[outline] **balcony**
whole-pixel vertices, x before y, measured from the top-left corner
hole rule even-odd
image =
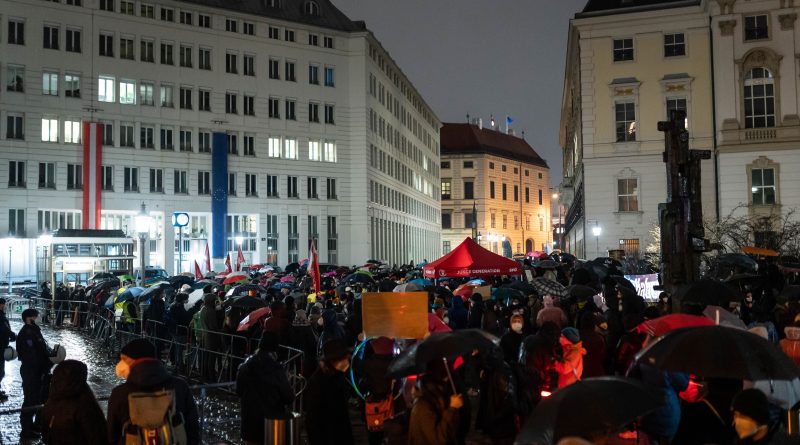
[[[783,126],[764,128],[740,128],[737,122],[732,120],[728,120],[723,124],[722,135],[720,142],[720,146],[733,145],[740,145],[769,143],[796,142],[800,141],[800,125],[796,125],[795,121],[785,118]],[[793,125],[785,125],[790,122]]]

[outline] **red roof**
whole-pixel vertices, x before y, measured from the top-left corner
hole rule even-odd
[[[465,123],[444,123],[440,131],[441,151],[443,156],[447,154],[490,154],[516,161],[520,161],[542,167],[549,168],[545,160],[541,158],[538,154],[524,139],[495,130],[485,128],[481,129],[477,126]]]
[[[522,266],[515,261],[493,253],[474,242],[471,237],[467,237],[463,242],[449,253],[435,261],[423,267],[424,275],[429,278],[452,277],[475,277],[499,275],[522,275]]]

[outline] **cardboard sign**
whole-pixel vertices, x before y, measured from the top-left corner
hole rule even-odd
[[[475,287],[473,291],[473,295],[478,293],[481,294],[483,301],[491,300],[492,296],[492,289],[491,285],[487,285],[485,286]]]
[[[378,292],[376,293],[363,293],[362,298],[362,322],[365,335],[369,337],[383,336],[393,338],[421,339],[428,333],[428,292]]]

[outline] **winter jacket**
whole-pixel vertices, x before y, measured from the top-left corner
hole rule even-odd
[[[18,358],[21,362],[21,374],[32,377],[49,373],[53,363],[49,359],[50,350],[42,334],[39,326],[34,324],[24,324],[16,338],[16,346]]]
[[[191,393],[188,385],[183,379],[171,376],[162,362],[155,359],[143,359],[135,362],[132,367],[127,381],[113,389],[108,402],[107,417],[107,430],[109,444],[124,444],[123,429],[124,424],[130,420],[128,400],[129,394],[136,392],[153,392],[165,390],[174,390],[176,412],[183,414],[188,445],[199,445],[201,437],[197,407]]]
[[[785,327],[786,338],[780,341],[780,346],[783,352],[793,360],[796,364],[800,365],[800,327]]]
[[[491,358],[488,366],[484,367],[481,379],[480,404],[477,417],[476,426],[493,438],[512,438],[516,436],[517,430],[516,418],[518,409],[517,389],[513,370],[509,364],[502,360],[499,356]]]
[[[286,313],[285,309],[281,308],[273,311],[270,317],[265,320],[263,328],[264,331],[271,332],[277,335],[279,340],[279,344],[285,345],[288,341],[289,334],[290,334],[291,325],[289,321],[286,317]]]
[[[560,358],[561,348],[559,344],[560,332],[557,326],[552,321],[544,324],[537,334],[526,338],[521,346],[520,355],[521,377],[520,381],[521,403],[524,403],[523,410],[530,410],[541,400],[541,391],[546,388],[551,391],[555,389],[558,380],[552,381],[555,370],[555,364]]]
[[[349,387],[344,374],[337,371],[324,367],[317,370],[309,381],[305,394],[306,428],[310,445],[352,445],[354,441],[348,407]]]
[[[468,328],[469,314],[463,300],[459,295],[452,298],[452,306],[449,311],[450,327],[455,330],[464,329]]]
[[[580,380],[583,373],[583,356],[587,353],[580,341],[574,344],[562,335],[560,338],[560,343],[563,350],[563,356],[562,360],[556,362],[555,368],[558,373],[558,389],[572,384]]]
[[[510,330],[501,337],[500,343],[500,347],[503,353],[504,361],[510,364],[514,364],[518,362],[519,359],[520,349],[524,336],[523,334],[519,334],[511,330]]]
[[[172,335],[176,335],[183,336],[188,335],[188,327],[192,319],[192,314],[188,311],[186,309],[183,303],[175,302],[170,307],[168,310],[167,321],[167,325],[169,330]]]
[[[10,342],[16,339],[16,335],[12,330],[9,322],[4,311],[0,311],[0,348],[4,349],[8,346]]]
[[[340,339],[344,340],[346,335],[344,329],[339,324],[336,312],[330,308],[322,312],[323,326],[323,331],[320,336],[317,348],[317,355],[321,360],[323,346],[329,341],[336,339]]]
[[[414,391],[414,403],[411,411],[409,424],[408,445],[451,445],[456,443],[459,420],[458,410],[449,408],[449,399],[447,389],[428,383]]]
[[[474,296],[470,298],[471,302],[471,308],[469,312],[468,319],[468,328],[473,329],[481,329],[484,313],[484,303],[480,296]]]
[[[86,364],[73,360],[66,360],[57,367],[51,381],[49,397],[42,410],[42,434],[43,442],[48,445],[73,445],[94,444],[103,445],[108,444],[105,417],[93,393],[86,383],[87,369]]]
[[[687,374],[679,373],[665,372],[644,363],[639,363],[631,372],[630,376],[639,379],[654,390],[654,394],[658,394],[662,404],[660,408],[650,413],[642,418],[642,430],[649,434],[670,439],[674,437],[677,432],[681,416],[681,410],[678,397],[678,393],[688,388],[689,379]]]
[[[294,401],[294,393],[288,379],[286,371],[273,354],[263,352],[259,352],[249,357],[239,368],[236,380],[236,391],[241,400],[241,438],[246,441],[260,443],[264,442],[264,419],[290,419],[289,405]]]
[[[550,321],[555,323],[559,328],[563,328],[567,326],[568,322],[565,312],[560,308],[554,306],[552,297],[546,296],[543,299],[544,308],[537,313],[536,323],[540,328],[545,322]]]
[[[217,351],[221,349],[223,343],[222,338],[218,333],[221,332],[222,327],[215,307],[204,304],[199,313],[199,317],[201,320],[204,331],[202,333],[202,344],[204,348],[214,351]]]
[[[593,329],[579,331],[586,354],[583,359],[583,378],[598,377],[605,375],[603,364],[607,353],[607,345],[604,337]]]

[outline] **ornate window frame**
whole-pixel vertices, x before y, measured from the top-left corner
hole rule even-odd
[[[781,208],[781,193],[780,170],[780,164],[765,156],[759,156],[750,163],[746,165],[747,183],[747,203],[751,214],[767,216],[772,213],[773,208]],[[753,204],[752,197],[752,171],[755,169],[774,169],[775,197],[775,204]]]
[[[636,216],[638,224],[642,223],[644,212],[642,209],[645,208],[643,201],[642,186],[642,177],[641,173],[629,167],[625,167],[617,172],[612,178],[612,182],[611,186],[613,191],[610,204],[614,214],[615,223],[620,223],[622,218],[626,216]],[[638,211],[620,211],[618,199],[618,181],[624,179],[636,179],[637,183],[637,193]]]
[[[783,56],[776,53],[771,49],[762,47],[758,47],[750,50],[744,54],[742,58],[735,60],[737,71],[737,80],[739,111],[738,116],[740,129],[745,129],[744,85],[746,73],[755,68],[763,67],[769,70],[773,77],[774,86],[775,126],[770,128],[780,127],[784,121],[781,111],[780,72],[780,66]]]
[[[615,152],[632,152],[639,151],[641,144],[640,127],[641,111],[640,113],[639,93],[641,82],[634,77],[629,78],[617,78],[612,80],[608,86],[611,100],[609,112],[610,125],[613,130],[611,139]],[[630,103],[634,103],[634,107],[637,136],[635,141],[616,142],[616,105],[619,103]]]

